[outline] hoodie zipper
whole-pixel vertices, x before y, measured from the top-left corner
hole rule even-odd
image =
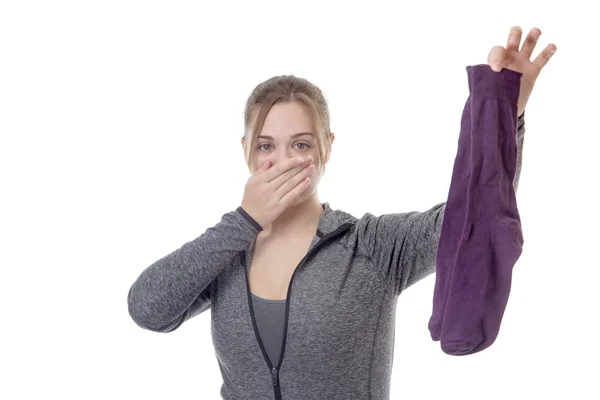
[[[276,367],[272,367],[272,372],[273,386],[276,387],[277,387],[279,383],[278,376],[278,371]]]
[[[280,358],[276,366],[273,365],[266,351],[259,333],[254,314],[249,284],[248,271],[246,264],[246,250],[242,251],[242,261],[244,268],[246,278],[247,296],[248,301],[251,312],[251,319],[255,335],[271,374],[275,397],[276,400],[282,400],[282,396],[279,381],[279,369],[283,361],[286,345],[289,310],[289,303],[291,296],[291,289],[293,280],[296,272],[303,263],[305,259],[315,252],[319,247],[336,236],[341,234],[354,225],[354,221],[344,224],[334,231],[322,237],[310,251],[305,255],[296,268],[293,273],[288,288],[288,294],[286,304],[285,318],[283,340]]]

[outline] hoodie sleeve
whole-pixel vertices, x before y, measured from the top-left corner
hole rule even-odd
[[[145,269],[130,287],[128,294],[128,310],[131,317],[137,325],[145,329],[158,332],[170,332],[176,329],[184,322],[210,308],[211,296],[211,284],[223,269],[228,266],[237,254],[246,248],[263,228],[239,206],[237,209],[223,215],[220,222],[207,230],[197,238],[184,244],[178,249],[156,261]]]
[[[358,236],[370,257],[375,268],[379,270],[384,281],[397,296],[405,289],[431,274],[435,272],[437,252],[445,210],[446,202],[437,204],[426,211],[415,211],[375,216],[367,212],[356,224]],[[520,174],[525,130],[524,113],[518,118],[517,129],[517,164],[513,185],[516,193]]]
[[[513,185],[516,194],[518,187],[522,163],[522,158],[524,141],[525,129],[525,110],[522,115],[518,117],[517,124],[517,158],[515,174]]]

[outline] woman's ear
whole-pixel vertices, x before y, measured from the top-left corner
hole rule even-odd
[[[335,139],[335,135],[332,131],[330,134],[330,146],[332,146]],[[329,158],[331,154],[331,150],[330,149],[328,158],[325,160],[324,164],[327,164],[329,160]]]

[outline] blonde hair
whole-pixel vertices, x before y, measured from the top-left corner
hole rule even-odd
[[[273,77],[257,85],[247,100],[244,113],[244,133],[245,143],[244,152],[247,165],[250,170],[256,148],[255,144],[264,124],[266,117],[272,106],[278,103],[298,102],[305,107],[312,117],[314,133],[317,141],[322,175],[325,171],[325,165],[331,153],[331,147],[330,116],[327,101],[319,88],[305,79],[289,75],[282,75]]]

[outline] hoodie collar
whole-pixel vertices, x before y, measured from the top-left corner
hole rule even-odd
[[[344,211],[331,208],[330,202],[325,202],[320,204],[324,210],[319,219],[318,230],[322,235],[326,235],[334,231],[339,228],[343,225],[347,223],[352,223],[357,222],[358,218]]]

